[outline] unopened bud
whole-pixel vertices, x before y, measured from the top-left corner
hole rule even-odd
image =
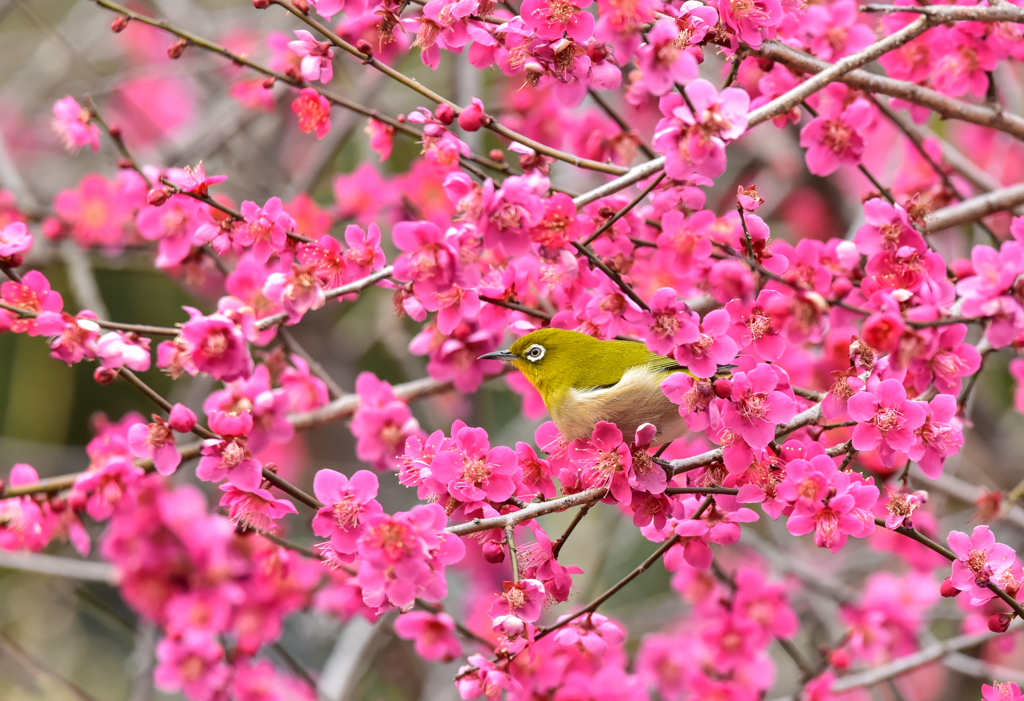
[[[292,0],[292,4],[296,10],[303,14],[308,14],[310,9],[309,3],[305,0]]]
[[[117,125],[113,125],[109,127],[109,133],[112,138],[117,140],[121,139],[123,134],[121,128]]]
[[[505,557],[505,550],[501,541],[489,541],[483,544],[482,549],[484,559],[491,564],[498,564],[504,561]]]
[[[732,384],[731,380],[724,378],[716,379],[713,384],[715,395],[720,398],[726,399],[730,397],[732,392]]]
[[[130,17],[123,15],[118,15],[112,22],[111,27],[112,31],[116,33],[122,32],[128,25]]]
[[[124,170],[130,169],[134,169],[134,165],[130,159],[122,157],[117,160],[117,167]]]
[[[438,105],[435,111],[435,115],[438,120],[445,125],[449,125],[453,123],[455,119],[455,113],[452,107],[443,103]]]
[[[361,39],[356,42],[356,47],[358,51],[368,57],[372,57],[373,53],[373,49],[371,44],[365,39]]]
[[[75,512],[81,512],[86,508],[87,498],[85,494],[80,491],[74,490],[69,493],[67,500],[67,505]]]
[[[169,419],[168,424],[173,430],[182,433],[188,433],[194,428],[197,422],[197,418],[194,412],[182,404],[176,403],[172,408],[169,414]]]
[[[179,40],[170,46],[167,50],[168,57],[172,59],[177,59],[181,57],[187,45],[187,41],[183,38],[180,38]]]
[[[117,370],[103,367],[99,367],[94,372],[94,379],[98,384],[103,385],[111,384],[118,376]]]
[[[0,257],[0,262],[2,262],[6,265],[11,268],[18,268],[23,264],[24,260],[23,256],[20,254],[13,254],[6,257]]]
[[[0,479],[0,495],[2,495],[6,489],[7,486],[5,481],[2,479]]]
[[[836,299],[841,299],[851,292],[853,288],[852,282],[848,278],[840,277],[834,280],[831,287],[832,289],[832,293]]]
[[[253,0],[253,5],[255,9],[264,9],[268,8],[270,4],[269,0]]]
[[[170,189],[163,187],[150,189],[147,195],[147,203],[153,206],[161,206],[168,200],[172,193]]]
[[[943,598],[953,598],[959,595],[961,591],[952,585],[951,578],[947,577],[942,583],[940,587],[940,593]]]
[[[41,230],[45,238],[51,241],[57,241],[63,238],[66,234],[68,229],[64,222],[55,217],[46,217],[41,224]]]
[[[475,100],[459,114],[458,119],[459,126],[466,131],[476,131],[490,123],[493,119],[485,114],[482,103],[478,100]]]
[[[848,652],[844,649],[840,648],[832,651],[828,656],[829,664],[838,671],[844,671],[849,668],[851,660]]]
[[[1004,612],[991,615],[988,620],[988,627],[990,631],[997,633],[1002,633],[1007,630],[1013,618],[1012,614]]]
[[[64,512],[68,507],[67,500],[59,496],[52,496],[49,501],[51,511],[58,514]]]
[[[271,76],[264,79],[261,84],[264,89],[272,89],[276,82],[276,77]]]
[[[499,163],[505,163],[505,155],[503,151],[499,149],[492,149],[489,153],[489,158],[493,161]]]
[[[972,261],[969,259],[960,258],[952,261],[949,265],[955,276],[959,280],[975,275],[975,272]]]

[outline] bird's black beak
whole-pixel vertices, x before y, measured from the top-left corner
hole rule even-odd
[[[511,361],[517,358],[516,355],[507,350],[502,350],[485,354],[479,357],[480,360],[494,360]]]

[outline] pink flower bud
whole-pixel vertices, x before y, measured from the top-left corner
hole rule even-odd
[[[59,496],[54,496],[49,499],[50,508],[52,512],[57,514],[62,513],[68,508],[68,504],[67,500]],[[2,488],[0,488],[0,492],[2,492]]]
[[[308,14],[310,9],[309,3],[305,0],[292,0],[292,4],[296,10],[303,14]]]
[[[942,583],[940,587],[940,593],[943,598],[953,598],[959,595],[961,591],[953,586],[950,577],[947,577]]]
[[[717,397],[725,399],[730,397],[732,393],[732,383],[730,380],[723,378],[719,378],[713,384],[714,390]]]
[[[253,5],[255,9],[266,9],[270,4],[269,0],[253,0]]]
[[[849,668],[851,662],[849,653],[844,649],[840,648],[832,651],[828,656],[829,664],[838,671],[844,671]]]
[[[114,33],[119,33],[123,31],[128,25],[130,17],[123,15],[119,15],[112,21],[111,28]]]
[[[1011,614],[1004,612],[991,615],[988,620],[988,627],[990,631],[997,633],[1002,633],[1007,630],[1013,618]]]
[[[476,131],[485,126],[491,122],[491,118],[484,113],[483,103],[477,98],[473,98],[472,103],[461,112],[458,117],[459,126],[466,131]]]
[[[455,113],[452,107],[442,103],[437,106],[435,113],[436,118],[445,125],[451,125],[455,119]]]
[[[953,261],[949,264],[951,269],[958,280],[973,276],[976,274],[971,260],[969,259],[960,258]]]
[[[504,561],[505,557],[505,550],[501,541],[489,541],[483,544],[482,548],[484,559],[491,564],[498,564]]]
[[[118,376],[118,372],[116,369],[103,367],[98,367],[94,372],[94,380],[101,385],[106,385],[112,383]]]
[[[187,42],[183,37],[167,48],[167,56],[173,60],[179,58],[182,56],[187,45]]]
[[[372,45],[364,39],[360,39],[356,44],[356,49],[363,54],[368,57],[372,57],[373,53]]]
[[[273,88],[276,82],[276,77],[271,76],[264,79],[261,84],[263,88],[268,90]]]
[[[114,139],[122,139],[122,130],[120,126],[116,125],[111,125],[109,128],[109,132],[110,136]]]
[[[499,149],[492,149],[488,154],[490,159],[498,163],[505,163],[505,156],[504,152]]]
[[[197,418],[194,412],[182,404],[178,403],[172,407],[169,417],[169,426],[175,431],[182,433],[188,433],[194,428],[197,422]]]
[[[14,254],[9,256],[4,257],[0,257],[0,261],[1,261],[11,268],[18,268],[23,264],[24,260],[23,256],[19,254]]]
[[[153,206],[161,206],[168,200],[172,193],[170,189],[162,187],[151,189],[147,195],[147,203]]]
[[[840,277],[833,281],[831,286],[833,295],[837,299],[841,299],[851,292],[853,288],[853,284],[848,278]]]
[[[67,496],[67,503],[73,512],[81,512],[86,508],[87,500],[87,496],[81,491],[74,490]]]
[[[55,217],[48,217],[41,223],[41,230],[45,238],[51,241],[57,241],[62,239],[66,234],[68,229],[64,222]]]

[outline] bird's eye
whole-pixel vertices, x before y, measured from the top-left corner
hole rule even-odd
[[[543,358],[545,353],[544,347],[537,344],[533,345],[526,351],[526,358],[532,362],[536,362]]]

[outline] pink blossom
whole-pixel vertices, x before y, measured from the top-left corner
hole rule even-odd
[[[20,266],[21,254],[27,253],[33,245],[33,237],[24,222],[16,221],[4,226],[0,226],[0,259],[4,259],[12,263],[18,262],[11,267]]]
[[[867,483],[855,473],[840,472],[831,476],[827,492],[812,499],[798,500],[787,522],[787,529],[794,535],[802,535],[813,532],[816,545],[837,552],[845,546],[848,536],[863,538],[874,532],[875,525],[871,511],[879,496],[879,491],[873,484]]]
[[[144,474],[142,469],[134,465],[126,455],[116,455],[98,464],[94,464],[77,478],[71,493],[85,495],[87,514],[96,521],[103,521],[111,517],[117,509],[123,506],[122,502],[132,503],[136,497],[133,487]]]
[[[298,512],[295,505],[287,499],[279,499],[266,489],[244,489],[230,483],[220,485],[220,489],[225,492],[220,501],[220,506],[228,508],[229,518],[243,528],[250,528],[260,532],[277,532],[276,522],[286,514]]]
[[[864,205],[864,211],[866,223],[859,228],[854,238],[855,243],[859,252],[870,257],[882,251],[896,251],[906,246],[911,246],[915,251],[924,252],[927,248],[922,235],[912,228],[907,212],[898,205],[893,205],[880,198],[876,198],[867,201]]]
[[[262,208],[250,201],[242,201],[241,212],[245,221],[236,225],[236,239],[241,246],[252,247],[252,253],[257,263],[266,263],[272,254],[281,251],[287,243],[287,232],[294,231],[296,227],[295,221],[284,209],[279,197],[271,197]]]
[[[181,456],[175,445],[175,440],[171,429],[161,417],[153,415],[153,423],[147,424],[138,423],[131,426],[128,432],[128,444],[133,456],[140,458],[153,460],[153,465],[160,474],[165,475],[172,474],[181,462]]]
[[[622,627],[602,614],[594,613],[584,616],[575,617],[568,625],[561,628],[555,635],[555,642],[562,646],[574,646],[599,658],[604,656],[609,650],[617,648],[625,641],[626,635]],[[567,617],[563,616],[559,618],[559,623]]]
[[[301,74],[307,81],[314,81],[319,80],[326,85],[333,79],[333,63],[334,53],[329,42],[318,42],[311,33],[305,30],[296,30],[294,33],[298,40],[288,42],[288,48],[295,54],[301,58]]]
[[[648,303],[650,309],[649,316],[645,320],[651,326],[645,340],[648,347],[655,353],[668,356],[675,347],[684,344],[692,344],[700,341],[701,335],[698,327],[691,318],[693,314],[683,301],[679,300],[673,288],[660,288],[651,297]]]
[[[326,302],[326,297],[322,284],[312,268],[292,265],[291,271],[271,273],[264,284],[263,292],[267,299],[275,304],[280,304],[289,317],[284,324],[291,325],[298,324],[307,312],[323,307]]]
[[[254,369],[254,363],[245,338],[239,326],[222,314],[216,313],[207,317],[194,308],[184,307],[190,316],[190,320],[181,326],[181,337],[189,346],[188,358],[198,371],[207,373],[218,379],[228,382],[251,376]]]
[[[456,421],[452,428],[451,434],[453,441],[446,450],[436,455],[431,466],[433,478],[445,486],[448,494],[457,501],[471,504],[478,501],[488,500],[496,504],[503,503],[516,492],[521,475],[516,454],[512,449],[504,446],[490,447],[485,429],[468,427],[462,421]]]
[[[664,118],[658,123],[653,141],[654,149],[666,157],[665,173],[677,180],[686,180],[694,173],[710,178],[718,177],[726,168],[725,144],[741,136],[746,131],[749,96],[745,89],[725,88],[720,94],[709,81],[697,79],[683,89],[698,115],[692,113],[680,94],[672,93],[662,96],[659,105]]]
[[[927,414],[920,404],[906,400],[906,390],[898,380],[890,379],[880,383],[871,391],[862,391],[851,397],[848,403],[849,417],[859,422],[853,431],[852,443],[856,450],[878,450],[879,456],[884,464],[891,466],[896,452],[908,452],[917,442],[914,431],[922,426]]]
[[[180,170],[171,168],[166,177],[185,192],[208,197],[210,187],[221,183],[227,180],[227,175],[208,176],[201,160],[194,168],[187,166]]]
[[[915,373],[914,387],[920,392],[924,391],[933,380],[939,393],[959,395],[962,385],[962,378],[973,375],[981,366],[981,357],[975,345],[963,342],[968,330],[966,324],[953,324],[942,329],[932,335],[928,350],[911,361],[910,370]]]
[[[748,372],[738,372],[733,375],[732,382],[731,401],[724,404],[722,412],[722,423],[750,445],[756,447],[766,446],[774,439],[775,427],[788,421],[796,414],[795,402],[789,395],[776,389],[780,379],[774,369],[766,364],[760,364]]]
[[[330,103],[314,89],[304,87],[292,104],[292,111],[298,115],[300,129],[306,133],[315,132],[318,139],[323,139],[331,129],[330,114]]]
[[[133,182],[141,184],[139,176],[132,171],[130,176],[123,171],[115,181],[109,181],[97,174],[86,175],[76,188],[58,193],[54,200],[54,208],[57,214],[70,228],[70,236],[83,248],[103,246],[113,251],[124,245],[125,224],[134,217],[135,209],[142,205],[141,201],[134,201],[129,192]],[[140,195],[144,196],[144,189],[140,188]]]
[[[809,5],[801,23],[801,29],[808,37],[810,51],[822,60],[833,61],[864,49],[874,41],[875,35],[869,26],[858,22],[858,6],[854,0],[838,0],[830,6],[818,5]]]
[[[361,373],[356,382],[356,392],[360,399],[360,404],[354,415],[351,427],[353,434],[357,437],[356,454],[359,459],[370,464],[377,469],[397,469],[400,463],[399,457],[405,450],[406,441],[412,436],[426,437],[406,403],[396,398],[389,383],[379,380],[371,373]]]
[[[750,348],[758,359],[765,361],[777,361],[786,350],[785,340],[776,329],[769,312],[783,301],[782,294],[775,290],[766,289],[761,291],[754,303],[745,303],[737,298],[727,304],[726,308],[731,323],[730,334],[743,348]]]
[[[639,67],[643,74],[642,81],[647,91],[656,96],[661,96],[672,90],[675,84],[685,84],[699,78],[697,60],[693,54],[678,44],[680,30],[675,20],[664,18],[657,21],[647,34],[647,42],[637,50]]]
[[[156,647],[157,666],[154,671],[154,683],[160,690],[170,693],[181,691],[192,699],[212,699],[227,685],[230,675],[229,667],[223,660],[225,653],[212,634],[195,632],[176,638],[164,638]]]
[[[469,665],[461,667],[457,676],[456,687],[462,699],[474,699],[483,695],[489,701],[498,701],[502,698],[505,691],[514,698],[519,698],[523,691],[521,684],[504,668],[500,669],[485,656],[478,654],[468,656]]]
[[[244,418],[248,418],[248,428],[251,429],[252,424],[247,411],[237,417],[221,412],[216,412],[210,419],[210,429],[227,437],[223,440],[213,439],[205,440],[201,450],[202,456],[196,470],[196,475],[200,480],[218,482],[226,479],[240,488],[252,490],[258,489],[262,482],[262,465],[252,457],[247,445],[246,435],[232,435],[226,431],[241,431],[246,429]]]
[[[369,137],[369,144],[371,149],[380,156],[380,161],[382,162],[388,159],[392,153],[395,131],[395,127],[391,125],[371,117],[368,121],[364,131]]]
[[[102,361],[103,366],[107,368],[118,368],[125,366],[138,372],[146,372],[151,366],[151,356],[149,346],[151,342],[149,338],[133,333],[115,331],[106,334],[99,338],[96,345],[96,354]]]
[[[699,337],[693,342],[678,344],[675,349],[673,355],[678,362],[699,378],[711,378],[718,372],[718,366],[728,364],[736,357],[738,346],[735,340],[726,333],[731,319],[727,310],[717,309],[708,312],[698,327]]]
[[[937,479],[941,474],[946,458],[958,453],[964,441],[960,420],[956,418],[958,408],[956,396],[948,394],[941,394],[933,398],[926,406],[921,402],[915,402],[926,409],[927,415],[920,427],[915,430],[917,441],[907,452],[908,458],[917,462],[925,476],[931,479]]]
[[[594,16],[587,12],[580,11],[592,5],[593,0],[525,0],[520,9],[523,22],[536,30],[537,36],[543,39],[554,40],[561,39],[564,32],[575,41],[584,42],[593,35],[595,24]]]
[[[288,399],[288,410],[292,412],[305,412],[326,405],[329,400],[329,394],[325,382],[312,374],[308,363],[300,356],[293,354],[290,358],[291,366],[286,367],[281,373],[278,380]]]
[[[457,537],[443,532],[447,517],[442,507],[436,504],[415,506],[410,512],[399,512],[392,516],[381,514],[371,516],[366,524],[366,533],[359,539],[358,554],[361,559],[357,579],[364,590],[364,599],[369,605],[380,607],[389,604],[408,611],[417,597],[430,601],[439,601],[447,596],[447,584],[444,572],[445,566],[458,562],[464,556],[464,545]]]
[[[24,275],[21,282],[9,281],[0,284],[0,299],[10,305],[36,313],[47,312],[60,313],[63,307],[63,301],[60,294],[51,290],[50,283],[42,273],[32,270]],[[9,329],[16,333],[25,333],[30,336],[42,335],[37,319],[29,317],[19,317],[5,310],[0,310],[0,318],[9,319]]]
[[[432,292],[444,292],[459,279],[460,258],[457,240],[454,236],[443,233],[439,227],[431,222],[402,222],[394,226],[392,234],[395,245],[404,253],[395,260],[395,270],[394,275],[397,280],[412,281],[417,296],[424,296]]]
[[[661,384],[662,391],[670,401],[679,405],[680,414],[691,431],[701,431],[711,428],[716,429],[720,422],[720,405],[711,382],[702,378],[695,379],[682,372],[669,375]]]
[[[503,583],[503,593],[496,598],[487,612],[492,621],[492,630],[511,639],[517,638],[527,630],[526,624],[536,622],[539,618],[546,599],[546,593],[542,582],[534,579],[521,579],[515,582],[507,581]]]
[[[623,440],[623,434],[615,424],[599,420],[595,425],[592,435],[589,439],[575,439],[569,447],[569,454],[577,470],[579,470],[583,489],[607,486],[611,495],[622,505],[630,505],[632,493],[628,482],[633,463],[631,452]],[[560,474],[559,479],[565,483],[566,479]]]
[[[760,47],[763,39],[770,38],[774,35],[774,30],[783,19],[783,9],[779,0],[757,0],[750,2],[743,0],[719,0],[717,7],[723,23],[736,34],[740,41],[754,48]]]
[[[897,492],[890,492],[886,507],[885,525],[887,529],[892,530],[902,527],[913,528],[912,517],[914,512],[927,501],[927,493],[923,491],[917,491],[910,493],[902,490]]]
[[[50,345],[52,357],[71,365],[87,358],[91,359],[96,357],[97,345],[101,329],[96,322],[97,316],[89,310],[84,310],[74,317],[67,313],[42,312],[36,319],[37,327],[44,335],[51,336]]]
[[[414,641],[416,651],[424,660],[447,662],[462,656],[461,644],[455,635],[455,623],[451,616],[444,612],[435,614],[422,611],[412,611],[398,617],[394,623],[394,631],[401,639]]]
[[[971,595],[971,603],[977,607],[997,596],[988,588],[989,584],[999,584],[1002,577],[1014,563],[1016,555],[1013,549],[1005,544],[997,543],[988,525],[980,525],[975,527],[971,536],[959,531],[951,531],[947,539],[948,545],[957,557],[952,564],[951,582],[953,587],[961,591],[969,591]]]
[[[994,682],[990,685],[986,684],[982,685],[982,696],[984,701],[1022,701],[1024,698],[1019,687],[1016,683],[1008,682],[1004,683]]]
[[[95,153],[99,150],[99,129],[92,121],[92,115],[90,111],[81,107],[73,97],[68,96],[59,100],[54,104],[53,111],[54,117],[53,126],[68,151],[76,152],[85,145],[89,145]]]
[[[670,255],[672,271],[678,275],[684,276],[692,274],[695,265],[699,265],[711,257],[712,247],[709,231],[716,221],[715,214],[709,210],[700,210],[687,216],[674,209],[665,214],[662,220],[662,232],[657,239],[658,249]]]
[[[858,98],[844,108],[840,105],[830,101],[828,109],[822,109],[821,113],[800,130],[800,145],[808,149],[806,153],[806,161],[809,172],[819,176],[826,176],[836,171],[842,165],[859,165],[866,144],[863,133],[871,124],[874,118],[872,107],[864,98]]]
[[[344,475],[333,470],[326,469],[318,471],[314,479],[314,492],[318,500],[326,504],[317,513],[312,522],[313,532],[320,537],[329,537],[335,552],[345,555],[356,553],[358,540],[366,531],[365,523],[371,517],[384,512],[376,498],[379,484],[376,475],[366,470],[357,471],[350,479]]]

